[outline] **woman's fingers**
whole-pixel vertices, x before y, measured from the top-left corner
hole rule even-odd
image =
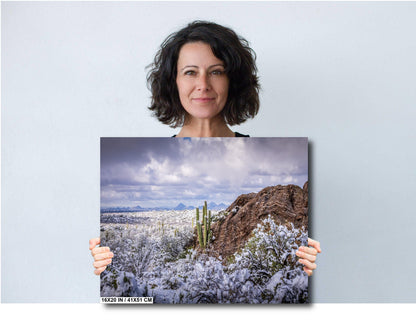
[[[103,267],[105,268],[107,265],[111,264],[112,259],[104,259],[106,260],[95,261],[93,262],[93,266],[97,269],[99,269]]]
[[[316,269],[317,265],[313,262],[311,262],[305,259],[300,259],[298,260],[301,264],[305,265],[305,267],[311,270],[312,270]]]
[[[110,252],[110,248],[108,247],[96,247],[91,250],[92,256],[94,256],[98,254],[104,253],[108,253]]]
[[[303,269],[307,274],[308,276],[312,276],[313,272],[313,271],[305,267]]]
[[[89,241],[89,248],[94,259],[93,266],[97,269],[93,270],[95,275],[100,275],[112,261],[114,254],[111,252],[109,247],[97,247],[95,246],[100,245],[100,238],[94,238],[90,240]]]
[[[91,250],[95,247],[100,244],[100,238],[92,238],[94,239],[90,239],[89,242],[89,249]]]
[[[93,256],[95,261],[105,260],[106,259],[110,259],[114,257],[114,254],[112,252],[108,251],[109,252],[105,252],[99,253]]]
[[[315,263],[316,259],[316,255],[321,252],[320,244],[319,242],[312,239],[308,238],[308,246],[312,246],[311,247],[307,247],[303,246],[299,247],[299,249],[296,253],[297,256],[300,257],[299,262],[305,266],[303,268],[307,275],[310,276],[313,274],[313,270],[315,270],[317,266]]]
[[[308,238],[308,246],[312,246],[318,253],[321,253],[320,243],[318,241]]]
[[[310,255],[316,256],[318,253],[318,252],[315,248],[303,246],[300,246],[298,251],[303,252]]]
[[[311,252],[306,248],[306,251],[305,249],[301,247],[296,253],[297,256],[301,258],[305,259],[311,262],[315,262],[316,259],[316,250],[312,249],[315,251],[315,253]]]
[[[106,268],[106,266],[105,266],[103,267],[102,267],[98,269],[94,270],[94,274],[96,275],[100,275]]]

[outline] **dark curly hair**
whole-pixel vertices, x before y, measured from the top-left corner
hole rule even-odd
[[[147,83],[152,95],[152,99],[150,109],[158,120],[174,128],[183,125],[186,113],[181,104],[176,83],[177,69],[177,63],[181,47],[187,43],[200,41],[208,44],[216,57],[225,63],[225,71],[229,79],[229,88],[227,101],[221,113],[227,124],[232,125],[240,124],[253,117],[259,112],[259,92],[260,86],[258,81],[255,52],[249,46],[248,41],[237,35],[232,29],[211,22],[201,21],[194,21],[182,29],[168,36],[161,46],[155,57],[153,64],[149,65],[150,70],[147,76]]]

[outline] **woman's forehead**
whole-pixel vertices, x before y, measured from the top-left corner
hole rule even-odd
[[[190,43],[185,43],[180,50],[178,60],[178,68],[182,68],[186,66],[207,67],[215,65],[224,65],[223,61],[216,57],[212,51],[210,45],[203,42],[192,42]]]

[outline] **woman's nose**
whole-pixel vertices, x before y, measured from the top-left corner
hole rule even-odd
[[[210,89],[210,82],[207,74],[201,74],[198,78],[198,80],[197,89],[201,91],[206,91]]]

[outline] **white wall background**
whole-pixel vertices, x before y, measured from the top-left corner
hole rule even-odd
[[[145,81],[145,69],[167,35],[195,19],[205,19],[229,26],[249,40],[258,57],[258,67],[262,85],[261,110],[257,118],[233,129],[254,136],[308,136],[310,141],[311,237],[320,240],[323,251],[318,260],[318,269],[310,280],[312,301],[316,303],[337,302],[416,302],[415,258],[413,249],[416,221],[413,202],[416,189],[416,157],[414,124],[416,119],[416,40],[416,2],[227,2],[64,2],[2,2],[2,147],[1,296],[3,302],[99,302],[99,279],[93,273],[92,260],[88,248],[88,239],[99,235],[99,137],[104,136],[170,136],[178,131],[157,122],[146,109],[150,100]]]

